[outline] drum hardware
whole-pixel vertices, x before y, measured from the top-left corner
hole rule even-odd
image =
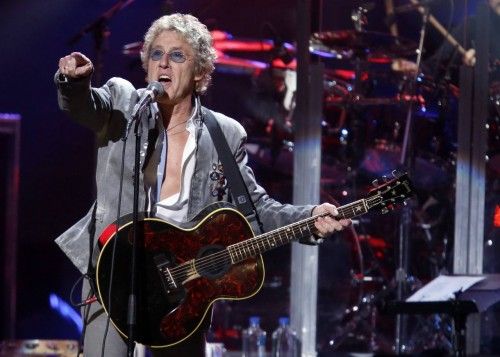
[[[273,52],[274,40],[239,39],[226,32],[217,30],[211,32],[217,52],[216,69],[221,72],[235,74],[248,74],[254,76],[259,76],[265,71],[272,69],[273,75],[283,78],[285,91],[283,102],[283,108],[289,112],[293,112],[296,72],[296,60],[285,64],[281,58],[274,58],[270,64],[256,60],[232,56],[227,53],[269,53]],[[389,105],[407,102],[412,99],[407,97],[381,98],[367,98],[354,90],[354,85],[348,81],[356,78],[355,71],[337,69],[335,70],[327,70],[327,77],[325,81],[325,91],[327,95],[325,99],[325,106],[341,106],[358,105],[362,106],[377,105]],[[266,122],[266,132],[271,135],[271,143],[276,148],[283,146],[288,150],[293,150],[293,126],[291,121],[278,118],[269,118]],[[128,56],[138,57],[142,46],[142,42],[134,42],[123,46],[122,53]],[[336,140],[342,145],[347,144],[347,135],[341,135],[348,132],[342,127],[338,127],[340,135]],[[292,53],[296,50],[290,43],[282,43],[288,53]],[[407,43],[407,41],[391,39],[385,42],[400,43]],[[379,36],[372,34],[370,40],[378,40],[380,36],[385,38],[385,34]],[[362,77],[369,76],[366,72]],[[370,36],[364,33],[360,36]],[[326,133],[332,133],[328,129]],[[314,48],[310,49],[314,53]]]
[[[343,345],[349,337],[354,337],[359,340],[363,340],[368,346],[368,351],[376,351],[378,348],[375,342],[375,329],[376,311],[373,307],[373,303],[375,299],[374,295],[370,294],[363,297],[361,301],[358,305],[351,306],[345,310],[343,319],[342,320],[342,328],[335,331],[328,338],[327,344],[328,346],[328,350],[338,350],[339,346]],[[354,333],[361,327],[365,329],[362,334],[358,334]]]
[[[388,338],[376,333],[378,321],[386,317],[378,312],[383,309],[387,301],[392,301],[397,293],[397,283],[394,278],[389,281],[384,281],[384,285],[375,292],[364,294],[359,303],[345,308],[342,320],[342,328],[334,329],[323,347],[324,351],[338,351],[341,346],[348,343],[348,339],[362,342],[367,351],[374,352],[394,351],[394,346]],[[412,354],[430,350],[442,350],[449,351],[451,347],[452,335],[451,336],[452,324],[451,320],[440,315],[434,315],[426,317],[416,317],[411,326],[411,337],[401,347],[404,352]],[[422,282],[413,276],[407,276],[406,283],[409,287],[410,292],[415,292],[423,286]]]
[[[363,80],[359,80],[366,73],[371,79],[374,71],[366,71],[363,66],[369,61],[376,62],[378,58],[395,58],[401,55],[422,54],[423,32],[421,30],[420,52],[413,46],[405,50],[405,46],[389,50],[392,44],[398,46],[405,41],[397,41],[392,37],[387,37],[389,44],[385,46],[383,52],[377,46],[385,36],[372,35],[377,41],[372,40],[370,44],[363,43],[362,37],[369,38],[371,34],[364,32],[359,34],[355,31],[343,32],[323,32],[314,34],[311,43],[312,52],[322,56],[341,59],[354,59],[356,67],[350,82],[334,76],[325,79],[325,108],[336,107],[347,108],[351,111],[355,110],[354,119],[351,118],[351,128],[346,130],[353,136],[361,139],[355,147],[360,147],[366,143],[365,137],[360,137],[355,128],[361,128],[367,124],[360,119],[362,111],[359,107],[374,106],[395,106],[400,105],[407,110],[407,116],[405,121],[394,120],[386,138],[373,138],[374,150],[390,157],[389,165],[379,171],[385,172],[401,165],[415,165],[404,158],[407,154],[413,156],[416,152],[409,153],[410,149],[408,140],[410,134],[407,130],[415,110],[422,114],[420,116],[429,115],[425,94],[419,89],[429,85],[428,91],[436,91],[436,85],[423,76],[405,76],[400,80],[397,92],[393,97],[367,96],[363,84]],[[446,170],[445,165],[433,156],[440,144],[437,135],[427,138],[429,147],[418,153],[419,157],[409,161],[416,161],[417,169],[423,176],[427,176],[429,166],[434,166],[438,170]],[[418,284],[418,279],[408,275],[402,265],[404,261],[398,256],[398,266],[396,272],[396,277],[390,282],[392,294],[403,296],[401,286],[405,285],[407,290]],[[345,329],[338,329],[337,337],[329,341],[330,345],[339,346],[342,342],[341,336],[352,334],[352,329],[356,327],[356,323],[363,319],[363,313],[349,319],[360,308],[355,304],[352,308],[346,310],[346,315],[347,324]],[[352,284],[374,283],[381,283],[384,278],[372,277],[368,271],[365,275],[353,275]],[[408,348],[401,339],[401,326],[397,332],[397,340],[394,349],[401,351]],[[433,227],[427,225],[423,223],[422,227],[429,238]],[[398,141],[403,130],[402,122],[406,124],[402,143]],[[401,226],[407,223],[412,218],[404,217]],[[400,247],[399,254],[409,255],[403,252],[406,247]],[[335,133],[335,130],[329,130],[328,133]],[[388,162],[383,157],[381,162]],[[399,234],[402,239],[404,234]]]
[[[323,321],[327,320],[325,326],[321,331],[334,331],[320,338],[324,351],[336,350],[341,345],[345,343],[346,339],[353,337],[364,340],[367,334],[354,334],[361,324],[365,324],[368,316],[372,314],[371,305],[372,295],[364,292],[365,284],[379,284],[379,277],[369,275],[364,266],[363,253],[360,244],[362,243],[367,244],[368,240],[361,241],[353,229],[350,241],[352,253],[356,253],[357,260],[349,263],[354,266],[348,271],[344,271],[345,265],[345,252],[338,258],[335,264],[329,264],[323,268],[329,271],[327,274],[329,280],[337,282],[330,291],[325,294],[320,291],[319,298],[319,305],[325,298],[324,307],[318,309],[324,314]],[[337,252],[342,251],[343,246],[347,241],[338,239],[334,242],[327,242],[325,249]],[[339,271],[334,275],[328,270],[332,269],[332,265],[336,267]],[[347,273],[349,276],[343,276],[339,281],[339,272]],[[331,254],[320,251],[320,257]],[[352,299],[356,297],[353,292],[357,293],[357,299]],[[334,297],[326,297],[334,293]],[[348,291],[351,295],[345,295]]]
[[[342,328],[338,328],[328,337],[323,350],[330,352],[339,350],[340,346],[347,343],[347,339],[354,339],[363,343],[367,352],[387,351],[391,349],[391,343],[388,339],[376,334],[377,323],[380,315],[378,311],[385,303],[385,301],[395,294],[396,282],[393,280],[387,282],[380,288],[376,292],[363,295],[358,304],[349,306],[345,309],[342,321]],[[407,282],[421,288],[421,284],[415,284],[414,278],[409,277]]]
[[[351,15],[351,20],[353,21],[355,29],[358,31],[362,31],[364,26],[367,25],[368,22],[366,14],[375,7],[374,3],[365,3],[352,10]]]
[[[133,0],[119,0],[104,12],[97,17],[94,21],[88,24],[80,30],[68,40],[68,45],[74,46],[77,43],[87,34],[92,34],[94,45],[95,55],[93,77],[94,84],[101,84],[103,63],[103,54],[107,46],[106,42],[107,42],[111,34],[108,27],[109,21],[119,12],[135,1]]]
[[[390,343],[376,334],[376,326],[378,319],[377,305],[388,295],[393,293],[394,281],[389,279],[387,272],[383,269],[383,264],[386,260],[385,250],[389,249],[389,244],[382,238],[365,234],[354,235],[362,262],[359,272],[351,269],[351,286],[359,289],[360,297],[355,303],[346,306],[336,320],[341,322],[327,327],[332,331],[323,344],[323,350],[327,352],[338,351],[341,346],[356,341],[357,345],[361,342],[367,351],[376,351],[381,348],[380,344],[388,347]],[[363,230],[362,226],[357,228]]]
[[[310,43],[311,52],[320,56],[339,59],[352,59],[359,58],[365,61],[378,61],[381,59],[405,57],[410,56],[415,54],[416,47],[413,41],[402,38],[389,35],[384,33],[353,30],[342,30],[338,31],[331,31],[317,32],[313,34]]]
[[[425,22],[429,22],[437,31],[441,33],[445,40],[449,42],[461,55],[465,57],[467,52],[445,27],[441,25],[439,21],[431,14],[429,13],[429,9],[424,5],[420,4],[419,0],[410,0],[412,4],[417,6],[416,9],[421,13],[423,18],[425,18]],[[475,58],[472,60],[471,58],[469,65],[475,65]]]

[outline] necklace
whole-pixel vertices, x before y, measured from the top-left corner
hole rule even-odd
[[[182,124],[186,123],[189,119],[186,120],[176,124],[175,125],[171,127],[166,129],[165,132],[168,132]]]
[[[169,136],[173,136],[184,132],[188,130],[185,128],[181,128],[183,129],[174,132],[170,132],[166,131],[168,137]]]

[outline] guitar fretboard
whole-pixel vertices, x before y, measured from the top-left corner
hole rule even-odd
[[[252,238],[229,246],[227,247],[231,260],[233,264],[238,262],[258,255],[274,248],[285,245],[291,242],[310,235],[314,234],[316,230],[314,223],[319,216],[327,216],[330,214],[326,213],[325,214],[314,216],[295,223]],[[349,219],[365,213],[369,210],[369,206],[364,198],[346,205],[337,208],[339,214],[334,218]]]
[[[317,232],[314,223],[319,216],[329,216],[329,213],[323,213],[258,236],[228,246],[224,249],[198,258],[187,261],[171,269],[166,267],[159,269],[170,288],[176,289],[184,282],[199,276],[208,276],[219,273],[223,268],[256,256],[267,251],[284,245]],[[406,174],[371,191],[370,196],[337,208],[338,212],[336,219],[348,219],[362,215],[375,208],[387,209],[387,206],[408,198],[412,191],[411,184]]]

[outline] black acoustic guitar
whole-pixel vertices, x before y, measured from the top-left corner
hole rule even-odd
[[[314,224],[317,215],[255,237],[247,220],[236,209],[218,205],[209,207],[199,214],[200,219],[190,227],[170,224],[160,219],[144,217],[139,220],[140,238],[138,260],[139,270],[137,304],[137,342],[154,347],[167,347],[177,344],[186,339],[197,330],[213,302],[218,299],[246,299],[256,294],[264,283],[264,267],[261,253],[310,235],[316,230]],[[117,232],[115,223],[108,227],[98,239],[102,245],[97,267],[97,282],[99,299],[118,331],[125,336],[127,331],[127,313],[132,245],[132,222],[121,224]],[[367,197],[338,208],[340,218],[353,218],[375,209],[386,210],[409,197],[413,193],[408,175],[402,175],[372,190]],[[112,280],[110,276],[112,260],[114,266]]]

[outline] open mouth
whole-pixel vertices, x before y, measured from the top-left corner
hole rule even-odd
[[[158,81],[163,84],[166,84],[171,82],[171,78],[169,76],[165,75],[161,75],[160,77],[159,75]]]

